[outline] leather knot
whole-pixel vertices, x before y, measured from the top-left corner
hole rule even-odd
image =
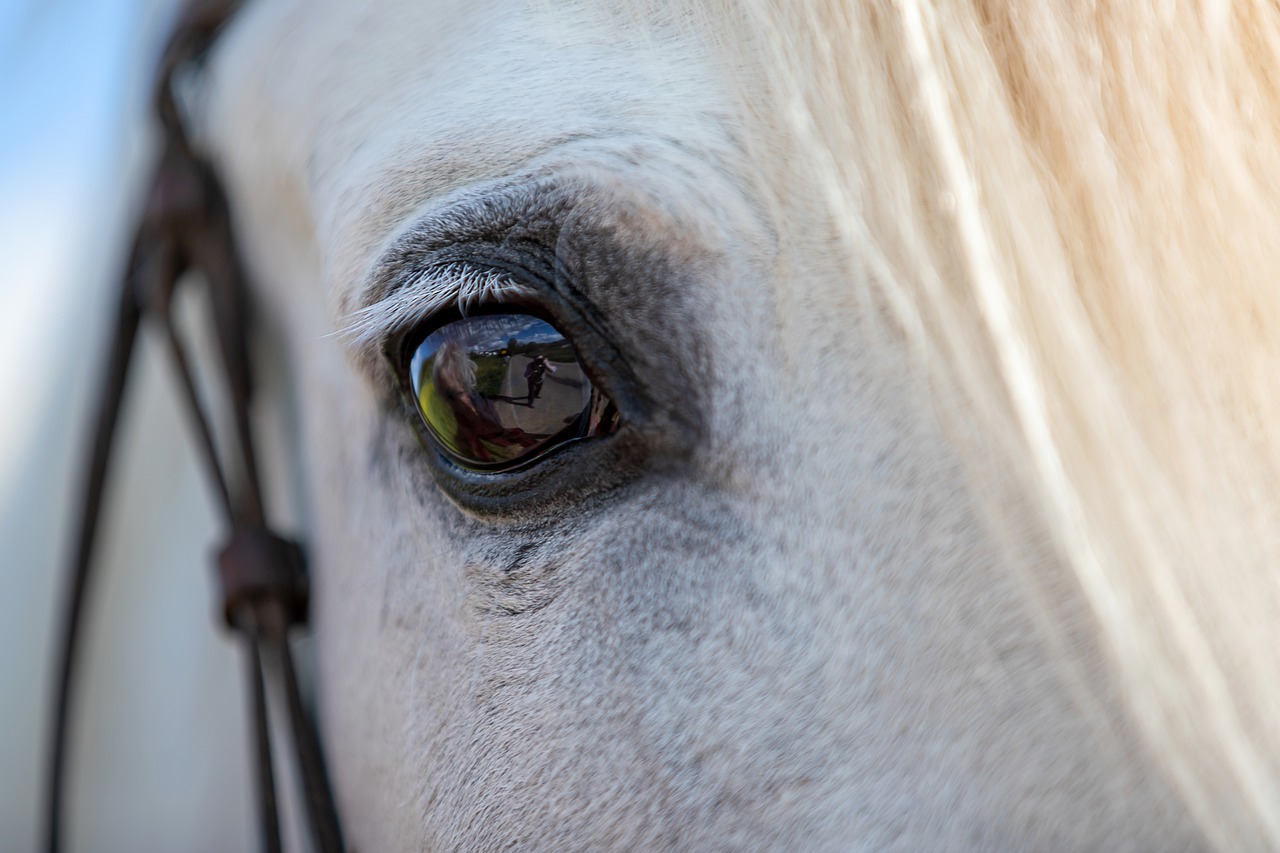
[[[263,528],[245,527],[234,531],[229,542],[221,549],[217,561],[217,569],[223,595],[224,613],[228,626],[240,628],[236,614],[246,605],[253,607],[269,603],[277,603],[286,620],[286,627],[306,623],[309,595],[304,556],[298,544]]]

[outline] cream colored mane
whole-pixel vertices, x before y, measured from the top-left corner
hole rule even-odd
[[[944,404],[982,413],[971,456],[985,467],[996,449],[1028,483],[1092,605],[1137,717],[1200,822],[1222,850],[1280,846],[1280,642],[1280,92],[1280,13],[1267,2],[1052,4],[902,1],[891,3],[746,3],[746,22],[775,57],[768,73],[796,141],[783,182],[805,178],[823,192],[853,269],[863,270],[943,389]]]

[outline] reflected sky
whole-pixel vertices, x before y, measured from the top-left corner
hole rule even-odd
[[[513,338],[521,345],[559,342],[563,339],[562,335],[546,322],[528,315],[480,315],[468,318],[468,334],[472,339],[472,346],[475,350],[495,352],[505,348]],[[518,316],[522,316],[518,321],[514,318]]]

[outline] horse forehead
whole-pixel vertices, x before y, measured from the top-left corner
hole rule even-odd
[[[422,204],[454,189],[513,172],[571,142],[596,141],[595,152],[633,144],[635,138],[671,140],[695,162],[715,162],[727,146],[725,94],[705,50],[686,32],[659,25],[638,30],[603,6],[498,2],[383,0],[359,4],[332,4],[321,10],[303,0],[275,0],[250,7],[216,58],[206,131],[244,187],[279,188],[283,181],[302,204],[333,281],[353,283],[390,235]],[[239,136],[246,127],[254,130],[252,144]]]

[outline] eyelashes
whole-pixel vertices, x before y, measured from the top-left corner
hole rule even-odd
[[[395,285],[389,295],[375,303],[353,313],[350,320],[339,334],[348,340],[357,353],[387,350],[386,343],[422,322],[422,318],[453,310],[464,313],[474,306],[537,299],[537,294],[532,287],[504,272],[459,261],[450,261],[430,265],[418,270]]]

